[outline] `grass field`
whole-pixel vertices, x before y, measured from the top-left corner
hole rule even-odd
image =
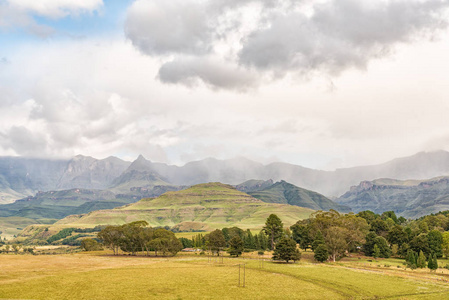
[[[113,257],[102,252],[65,255],[0,255],[0,299],[376,299],[381,298],[404,299],[449,299],[449,274],[432,274],[427,271],[414,271],[399,269],[392,265],[388,267],[377,267],[376,262],[369,266],[367,261],[354,261],[350,259],[334,264],[314,264],[308,261],[310,254],[304,253],[304,261],[296,264],[283,264],[266,261],[262,265],[258,259],[237,259],[225,257],[222,264],[216,261],[210,263],[207,257],[181,253],[175,258],[156,258],[123,256]],[[245,287],[238,286],[239,280],[238,264],[246,264]],[[243,284],[243,269],[240,283]]]

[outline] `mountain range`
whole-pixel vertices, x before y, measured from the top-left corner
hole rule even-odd
[[[406,180],[380,179],[372,181],[363,181],[359,185],[351,187],[349,191],[336,200],[339,204],[350,206],[355,213],[364,210],[370,210],[376,213],[381,213],[385,211],[395,211],[396,214],[409,218],[417,218],[429,214],[449,209],[449,177],[438,177],[427,180]]]
[[[284,180],[300,187],[320,193],[328,197],[335,198],[345,193],[352,186],[358,185],[362,181],[368,181],[380,178],[391,178],[400,180],[413,179],[426,179],[439,176],[449,175],[449,153],[445,151],[424,152],[408,157],[396,159],[380,165],[365,166],[325,171],[312,169],[286,163],[273,163],[266,165],[243,158],[221,160],[210,158],[188,163],[183,166],[175,166],[162,163],[152,162],[140,156],[132,163],[113,157],[99,160],[89,157],[79,155],[69,160],[34,159],[18,157],[0,157],[0,203],[8,203],[21,198],[34,195],[40,191],[63,190],[75,188],[92,189],[109,189],[116,193],[129,193],[131,188],[146,186],[149,190],[156,186],[187,186],[207,182],[220,182],[236,185],[251,179],[280,181]]]

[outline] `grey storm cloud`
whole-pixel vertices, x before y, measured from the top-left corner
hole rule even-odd
[[[309,1],[281,0],[182,1],[138,0],[128,10],[125,26],[126,37],[142,52],[148,55],[169,58],[170,62],[162,64],[158,77],[163,82],[191,85],[192,81],[199,80],[214,88],[239,89],[247,83],[254,85],[267,75],[277,79],[289,73],[306,74],[316,72],[323,72],[329,75],[337,75],[350,68],[365,69],[370,61],[390,54],[398,44],[412,42],[418,39],[432,37],[435,32],[447,27],[447,11],[449,0],[390,0],[385,1],[333,0],[313,4]],[[227,68],[218,68],[215,72],[209,71],[211,56],[228,64]],[[255,26],[248,26],[245,21],[245,17],[251,18],[251,8],[255,14],[260,13]],[[228,43],[228,38],[239,36],[236,46],[228,44],[228,50],[223,52],[222,45]],[[246,82],[236,83],[238,77],[252,78]],[[233,77],[228,75],[233,71],[240,76]],[[258,77],[256,79],[251,71],[257,71]]]
[[[250,72],[233,67],[232,64],[227,64],[224,62],[220,62],[198,57],[192,58],[184,58],[171,61],[162,65],[159,71],[158,77],[162,82],[175,84],[180,83],[189,86],[196,85],[200,79],[202,81],[207,85],[213,88],[218,87],[227,89],[240,90],[244,91],[249,87],[253,87],[257,82],[257,76]]]

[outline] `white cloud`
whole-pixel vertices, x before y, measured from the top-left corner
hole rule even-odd
[[[401,44],[414,42],[423,38],[432,38],[438,30],[447,28],[446,12],[449,7],[449,1],[433,0],[391,0],[374,2],[366,0],[331,0],[314,2],[289,0],[207,1],[190,0],[182,1],[136,0],[128,11],[125,26],[125,34],[139,50],[148,55],[170,58],[170,62],[162,64],[159,78],[164,82],[190,85],[193,80],[202,81],[213,88],[235,89],[235,84],[229,84],[229,80],[217,80],[217,78],[226,78],[230,71],[239,74],[246,70],[256,70],[262,81],[268,74],[275,80],[290,74],[301,74],[307,76],[315,74],[338,75],[349,69],[366,69],[369,63],[376,59],[388,56]],[[205,71],[211,60],[226,62],[227,68],[219,68],[214,72]],[[257,83],[253,73],[252,83]]]

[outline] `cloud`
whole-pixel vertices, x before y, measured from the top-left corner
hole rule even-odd
[[[252,88],[256,85],[258,78],[255,74],[245,69],[234,66],[230,63],[203,58],[193,57],[181,58],[166,63],[162,65],[159,71],[158,77],[162,82],[175,84],[180,83],[189,86],[195,85],[202,81],[204,83],[208,86],[214,88],[220,88],[244,91]]]
[[[101,8],[103,4],[102,0],[41,0],[37,1],[31,0],[0,0],[0,30],[7,31],[11,31],[20,28],[31,34],[44,38],[50,36],[56,32],[55,28],[39,23],[34,17],[37,16],[55,19],[58,19],[69,16],[75,16],[86,13],[91,13]]]
[[[390,55],[399,44],[410,43],[422,38],[432,38],[437,31],[447,27],[446,13],[449,6],[448,0],[388,0],[384,1],[332,0],[315,2],[289,0],[197,1],[193,0],[181,1],[138,0],[128,9],[125,25],[125,35],[142,53],[170,60],[162,63],[158,77],[164,82],[192,85],[192,81],[201,81],[213,88],[235,89],[236,84],[220,78],[227,78],[230,72],[251,74],[251,85],[259,84],[268,76],[275,80],[289,74],[337,76],[349,69],[366,69],[371,61]],[[218,68],[216,72],[207,72],[212,60],[225,62],[227,68]],[[257,71],[252,74],[249,70]]]

